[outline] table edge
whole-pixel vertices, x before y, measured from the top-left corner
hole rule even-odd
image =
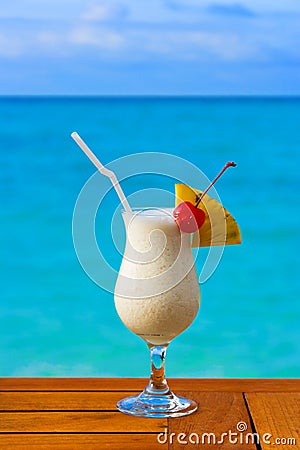
[[[97,378],[87,378],[37,377],[0,377],[0,391],[95,391],[134,391],[142,389],[146,386],[148,379],[144,378],[109,378],[105,377]],[[244,392],[296,392],[300,391],[300,378],[194,378],[168,378],[169,387],[174,390],[197,391],[221,391]]]

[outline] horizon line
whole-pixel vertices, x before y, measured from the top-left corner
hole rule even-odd
[[[45,98],[49,99],[54,98],[63,98],[76,99],[85,98],[118,99],[122,98],[127,99],[158,99],[156,98],[177,99],[208,98],[208,99],[215,98],[232,98],[239,99],[237,98],[254,99],[261,98],[296,99],[300,99],[300,94],[229,94],[61,94],[0,94],[0,99],[19,98]]]

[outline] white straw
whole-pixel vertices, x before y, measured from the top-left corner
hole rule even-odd
[[[99,160],[90,149],[87,145],[78,134],[77,132],[72,132],[71,136],[78,145],[102,174],[109,177],[117,193],[124,208],[128,213],[133,213],[122,189],[114,172],[106,168]]]

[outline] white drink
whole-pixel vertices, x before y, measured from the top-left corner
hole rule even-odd
[[[172,210],[145,210],[132,215],[123,212],[127,235],[126,246],[115,290],[115,306],[121,320],[130,330],[141,337],[149,343],[159,345],[168,343],[191,324],[198,312],[200,301],[200,291],[190,244],[190,234],[181,233],[172,216]]]

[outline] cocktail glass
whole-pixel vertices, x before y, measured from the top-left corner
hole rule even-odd
[[[167,347],[172,340],[192,323],[199,309],[200,299],[200,290],[190,243],[190,234],[182,233],[179,229],[172,215],[172,209],[164,208],[151,208],[122,213],[126,229],[126,244],[122,262],[115,288],[115,305],[119,316],[127,328],[144,340],[149,347],[151,360],[151,376],[148,384],[142,393],[122,399],[117,404],[118,409],[124,413],[136,416],[147,417],[179,417],[193,413],[197,408],[197,404],[192,400],[176,396],[169,388],[165,378],[164,365]]]

